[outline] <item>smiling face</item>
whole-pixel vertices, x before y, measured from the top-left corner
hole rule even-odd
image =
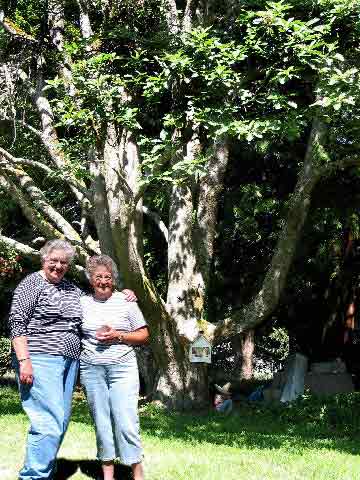
[[[54,249],[47,255],[43,263],[42,268],[43,273],[47,280],[52,283],[59,283],[63,278],[69,267],[69,259],[66,253],[62,250],[58,249]]]
[[[107,267],[103,265],[98,265],[92,273],[90,280],[90,282],[94,290],[94,294],[95,298],[101,300],[105,300],[111,297],[113,290],[113,280],[112,273]]]

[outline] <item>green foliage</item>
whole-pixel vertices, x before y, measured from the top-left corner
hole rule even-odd
[[[4,337],[0,337],[0,377],[6,373],[10,368],[11,364],[11,343],[9,339]]]
[[[248,301],[261,283],[285,217],[288,200],[307,147],[309,127],[315,116],[320,116],[327,121],[330,155],[326,161],[357,150],[359,134],[359,3],[354,0],[299,0],[277,1],[250,0],[237,4],[229,17],[225,5],[215,4],[214,21],[205,20],[188,32],[174,37],[166,29],[163,3],[155,0],[143,2],[88,2],[94,34],[90,39],[81,39],[76,2],[66,1],[64,52],[49,47],[49,34],[44,16],[45,2],[21,1],[11,3],[8,14],[23,31],[41,41],[44,77],[48,78],[45,92],[52,103],[61,148],[69,161],[67,168],[88,187],[91,182],[88,151],[101,150],[109,123],[114,124],[120,136],[123,127],[129,129],[140,148],[142,162],[140,174],[142,186],[147,186],[146,201],[166,215],[168,208],[168,184],[191,181],[196,205],[196,183],[207,173],[213,142],[220,137],[230,137],[232,165],[228,172],[218,231],[213,275],[214,283],[209,299],[217,318]],[[352,213],[344,215],[342,207],[335,211],[333,204],[313,208],[310,222],[298,250],[299,261],[291,275],[286,301],[300,303],[309,292],[337,276],[341,259],[333,253],[340,250],[344,231],[350,224],[354,237],[358,236],[358,218],[355,204]],[[21,127],[1,126],[1,146],[12,145],[13,154],[50,163],[45,150],[29,131]],[[57,174],[42,179],[42,174],[32,172],[50,202],[73,222],[78,221],[80,213],[67,189],[59,184]],[[146,225],[145,262],[162,294],[166,293],[166,248]],[[34,82],[39,66],[32,48],[22,53],[0,31],[0,45],[4,57],[15,58]],[[39,123],[24,85],[19,79],[15,87],[14,101],[19,116],[39,129]],[[5,204],[0,207],[0,223],[7,232],[28,240],[32,235],[23,233]],[[201,147],[194,156],[186,156],[187,143],[195,137]],[[55,75],[68,63],[71,67],[73,86],[65,77]],[[288,316],[284,309],[279,315]]]
[[[332,115],[328,107],[342,110],[342,116],[354,111],[357,80],[356,67],[342,68],[340,46],[333,28],[334,18],[328,18],[329,13],[319,11],[319,18],[310,15],[305,19],[303,11],[299,13],[290,2],[268,2],[264,10],[251,9],[243,10],[238,17],[236,26],[231,35],[209,28],[199,27],[178,40],[173,51],[153,59],[156,75],[146,76],[143,72],[134,79],[137,86],[144,82],[143,94],[149,103],[160,103],[162,97],[171,95],[174,99],[171,112],[164,114],[161,136],[152,140],[154,146],[145,150],[145,169],[147,182],[157,178],[163,180],[158,168],[174,150],[174,132],[191,127],[212,136],[229,135],[252,144],[259,149],[266,149],[273,142],[281,143],[298,139],[307,127],[309,117],[313,116],[313,109],[322,106],[324,116]],[[139,71],[143,62],[149,62],[148,55],[142,52],[137,57]],[[176,178],[176,174],[166,169],[165,180]],[[313,95],[317,94],[319,99],[314,103]],[[143,144],[149,147],[150,143],[148,138]],[[307,91],[312,93],[303,95]]]
[[[142,168],[143,176],[140,183],[143,185],[149,185],[153,182],[181,183],[188,180],[192,176],[203,176],[207,171],[207,163],[213,152],[210,150],[204,154],[200,152],[193,158],[181,155],[181,142],[171,139],[164,129],[160,134],[160,139],[150,139],[143,137],[139,143],[142,150]],[[170,160],[174,158],[178,158],[174,165],[170,165]]]
[[[318,99],[313,105],[321,107],[324,111],[324,116],[331,120],[334,113],[341,109],[344,115],[344,109],[347,115],[358,111],[359,107],[358,92],[358,87],[360,79],[359,69],[354,67],[349,68],[343,67],[341,69],[337,67],[327,66],[322,69],[322,78],[316,91]],[[340,54],[336,54],[336,58],[341,62],[345,61],[344,57]],[[331,59],[327,62],[331,65]],[[351,107],[355,107],[352,112]]]
[[[44,0],[36,1],[20,0],[13,4],[16,4],[16,8],[13,13],[11,10],[9,13],[14,15],[14,26],[27,34],[32,36],[35,38],[39,37],[43,33],[43,28],[44,14],[46,10],[46,1]]]
[[[325,398],[318,398],[309,394],[305,394],[297,400],[289,404],[283,410],[276,409],[280,415],[281,420],[295,425],[299,425],[303,422],[310,426],[312,425],[321,432],[324,428],[333,429],[343,435],[357,433],[360,427],[360,414],[359,405],[360,399],[357,392],[352,394],[341,394],[332,396]]]
[[[15,249],[9,247],[3,243],[0,243],[0,281],[7,277],[9,278],[22,271],[22,267],[20,262],[21,258]]]
[[[256,339],[256,347],[258,350],[258,356],[266,358],[268,360],[270,359],[276,365],[281,365],[289,355],[289,337],[287,329],[281,327],[277,327],[276,324],[272,326],[270,332],[267,334],[261,333],[263,334]]]
[[[270,184],[266,182],[262,183],[253,183],[241,185],[238,190],[238,200],[233,210],[235,223],[232,233],[228,232],[234,238],[246,240],[252,242],[260,242],[264,240],[263,236],[268,234],[268,232],[262,232],[261,225],[264,216],[271,216],[272,220],[272,230],[271,235],[276,236],[276,225],[281,219],[280,212],[281,204],[274,194]]]
[[[76,90],[75,97],[69,96],[62,79],[58,77],[48,81],[49,88],[58,96],[52,100],[55,111],[58,116],[58,125],[63,127],[76,129],[82,136],[81,144],[83,148],[87,146],[95,145],[104,133],[106,122],[112,122],[132,130],[140,128],[137,118],[138,107],[132,106],[131,101],[125,92],[124,83],[120,75],[105,73],[114,69],[112,64],[121,58],[114,53],[100,53],[87,60],[83,59],[73,64],[73,80]],[[62,143],[68,153],[67,145]]]
[[[78,139],[77,152],[65,137],[62,144],[70,158],[86,163],[82,152],[103,140],[108,121],[130,130],[138,136],[142,157],[142,183],[182,181],[190,176],[200,175],[205,171],[209,154],[204,149],[192,159],[180,158],[191,133],[196,131],[205,146],[210,139],[225,135],[236,138],[265,153],[275,144],[298,141],[306,130],[309,122],[317,110],[329,121],[334,111],[346,115],[354,114],[358,107],[357,93],[358,69],[346,59],[342,41],[337,32],[340,25],[348,18],[357,29],[356,13],[358,8],[354,2],[320,2],[299,6],[299,2],[253,2],[239,11],[226,29],[216,23],[216,27],[196,26],[190,31],[171,40],[165,35],[163,11],[155,2],[144,3],[136,7],[136,16],[131,14],[134,7],[130,2],[109,7],[101,28],[90,40],[80,40],[75,33],[67,36],[66,51],[72,58],[72,72],[75,90],[70,96],[66,82],[60,76],[48,81],[59,126]],[[154,13],[160,21],[155,29],[152,23]],[[121,20],[117,26],[113,21],[115,17]]]

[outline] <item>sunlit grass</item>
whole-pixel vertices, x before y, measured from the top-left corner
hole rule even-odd
[[[336,408],[355,408],[359,402],[359,395],[354,395],[331,405],[304,402],[289,409],[249,405],[239,406],[232,415],[225,417],[214,414],[195,416],[168,413],[152,406],[141,409],[142,438],[144,442],[146,478],[150,480],[217,480],[223,478],[229,480],[308,480],[347,480],[360,478],[360,438],[355,429],[347,423],[345,417],[338,425],[336,421]],[[79,393],[75,397],[72,421],[59,455],[59,480],[69,478],[75,480],[96,478],[95,439],[85,400]],[[28,422],[20,407],[15,388],[11,386],[0,387],[0,471],[2,480],[15,480],[23,459],[25,440]],[[130,478],[128,470],[122,469],[120,479],[125,480]]]

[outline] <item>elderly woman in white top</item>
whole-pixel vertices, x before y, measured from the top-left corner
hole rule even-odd
[[[139,433],[139,424],[137,407],[139,386],[138,368],[133,346],[145,343],[149,336],[148,328],[137,303],[128,303],[122,293],[113,291],[117,273],[115,264],[106,254],[89,258],[87,270],[91,286],[93,287],[93,295],[80,298],[83,316],[82,330],[81,381],[84,386],[91,413],[95,423],[98,457],[102,464],[104,480],[114,480],[114,460],[119,458],[123,464],[131,465],[135,480],[143,480],[142,458],[143,454]]]

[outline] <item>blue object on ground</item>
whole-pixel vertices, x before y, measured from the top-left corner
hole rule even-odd
[[[264,391],[264,386],[262,385],[256,389],[248,396],[248,400],[253,401],[262,401],[264,400],[263,389]]]
[[[219,412],[228,414],[229,413],[230,413],[233,407],[233,404],[231,399],[226,399],[221,403],[216,406],[216,410]]]

